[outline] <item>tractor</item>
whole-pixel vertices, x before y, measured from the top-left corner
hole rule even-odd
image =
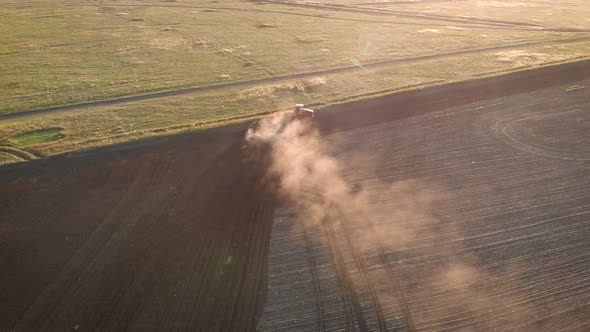
[[[296,104],[294,108],[293,112],[290,118],[287,118],[287,121],[283,122],[277,132],[281,132],[287,124],[288,124],[289,120],[296,120],[313,119],[315,115],[314,110],[310,109],[304,108],[304,104]],[[249,126],[252,130],[257,131],[260,127],[260,121],[254,121]]]
[[[309,118],[313,119],[314,117],[314,110],[310,109],[304,108],[304,104],[296,104],[294,108],[294,118],[299,119]]]

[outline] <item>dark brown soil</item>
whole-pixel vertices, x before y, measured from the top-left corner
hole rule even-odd
[[[260,331],[358,330],[363,331],[588,331],[590,320],[586,313],[590,308],[590,172],[590,94],[582,89],[569,91],[572,83],[544,89],[449,107],[388,122],[377,122],[324,135],[332,155],[342,168],[341,177],[351,189],[349,194],[338,193],[336,204],[319,206],[332,214],[320,219],[306,212],[306,207],[329,195],[337,186],[317,189],[318,195],[304,204],[279,208],[275,215],[269,250],[269,291],[259,326]],[[365,198],[359,206],[354,195],[359,193]],[[577,83],[588,87],[590,79]]]
[[[226,129],[215,133],[202,133],[117,151],[103,151],[69,159],[61,158],[5,170],[1,173],[0,262],[3,273],[0,277],[1,308],[0,331],[15,327],[22,331],[67,330],[79,325],[84,330],[95,330],[198,328],[223,329],[254,328],[256,314],[262,302],[266,267],[265,255],[275,202],[263,185],[264,166],[262,162],[243,161],[241,135]]]

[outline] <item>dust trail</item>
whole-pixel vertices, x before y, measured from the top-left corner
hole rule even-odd
[[[366,328],[365,318],[360,311],[356,291],[366,287],[374,311],[377,327],[381,330],[387,330],[385,315],[382,311],[383,303],[397,300],[406,328],[411,331],[455,326],[460,330],[470,329],[489,330],[496,326],[522,325],[530,316],[531,311],[509,283],[483,268],[475,255],[465,248],[461,230],[455,229],[455,224],[447,220],[443,223],[435,215],[434,210],[439,202],[451,199],[444,189],[415,180],[384,183],[379,180],[364,180],[361,186],[348,184],[341,161],[332,156],[330,146],[319,134],[312,123],[292,120],[290,114],[284,113],[262,120],[257,128],[248,131],[246,138],[249,145],[266,147],[270,155],[270,176],[276,180],[280,197],[306,222],[311,234],[317,232],[326,234],[335,263],[343,290],[356,311],[358,323]],[[358,272],[356,276],[345,262],[343,249],[348,251]],[[497,310],[498,302],[519,310]],[[502,273],[516,275],[519,269],[515,267]]]
[[[376,290],[369,273],[361,251],[367,245],[358,243],[356,237],[359,230],[358,221],[369,221],[363,228],[363,242],[369,241],[381,246],[381,242],[369,220],[366,208],[366,194],[362,191],[354,192],[344,179],[338,161],[329,154],[328,148],[310,122],[292,120],[289,114],[283,114],[261,121],[259,127],[248,132],[247,139],[250,144],[262,143],[270,145],[271,161],[270,173],[279,180],[279,192],[284,200],[294,207],[310,221],[312,227],[320,227],[324,230],[339,226],[344,230],[346,242],[352,251],[356,266],[360,273],[361,280],[356,282],[367,286],[380,330],[387,330]],[[410,330],[414,330],[411,316],[401,292],[399,282],[396,278],[392,282],[402,306]],[[355,280],[351,280],[348,271],[341,273],[342,281],[352,294],[353,304],[358,307],[357,314],[362,314],[354,293]],[[333,240],[330,246],[336,257],[341,256]],[[382,254],[382,263],[392,273],[392,269]],[[365,325],[363,316],[356,318],[360,326]],[[344,259],[340,259],[340,266],[345,268]]]

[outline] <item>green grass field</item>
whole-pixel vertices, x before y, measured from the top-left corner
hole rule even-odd
[[[399,5],[333,1],[322,5],[296,2],[214,1],[98,1],[31,2],[5,1],[0,6],[0,115],[217,84],[316,72],[334,68],[363,66],[371,63],[523,43],[563,40],[590,36],[583,28],[590,26],[590,11],[581,0],[549,7],[545,2],[528,1],[525,6],[513,1],[482,1],[419,3]],[[489,75],[546,64],[585,58],[590,55],[590,40],[571,43],[519,47],[374,68],[228,89],[217,90],[111,106],[40,115],[18,120],[0,119],[0,144],[16,148],[25,147],[42,155],[51,155],[187,130],[192,130],[239,120],[286,108],[296,102],[305,102],[316,107],[355,98]],[[461,16],[453,13],[459,5]],[[4,163],[13,159],[2,157]]]
[[[20,133],[13,136],[10,139],[16,147],[24,147],[32,145],[38,145],[52,142],[57,141],[63,138],[65,136],[61,132],[64,128],[55,127],[53,128],[48,128],[40,129],[32,131]]]

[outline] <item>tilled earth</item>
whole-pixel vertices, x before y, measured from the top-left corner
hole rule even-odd
[[[567,91],[571,84],[443,109],[439,111],[326,135],[324,143],[333,148],[330,153],[342,168],[340,177],[350,186],[348,197],[338,196],[345,202],[332,208],[346,210],[321,220],[307,214],[305,206],[278,209],[275,215],[270,246],[268,295],[259,328],[266,331],[359,330],[489,331],[494,330],[539,331],[587,331],[590,325],[590,198],[590,94],[587,89]],[[360,200],[363,206],[348,207]],[[590,81],[582,81],[578,85],[587,86]]]
[[[104,151],[81,157],[64,158],[1,171],[0,249],[2,274],[0,278],[1,307],[0,330],[15,328],[20,331],[69,330],[77,327],[84,330],[142,330],[197,329],[226,330],[252,329],[264,298],[267,246],[275,200],[260,180],[264,176],[262,162],[243,162],[241,134],[230,129],[216,134],[192,135],[161,142],[151,143],[121,151]]]
[[[237,126],[51,159],[0,169],[0,295],[0,330],[40,331],[45,330],[367,330],[482,331],[486,330],[585,331],[590,327],[590,266],[590,94],[588,76],[583,72],[561,84],[551,78],[506,84],[500,80],[474,94],[466,89],[406,97],[372,107],[347,118],[348,111],[327,113],[318,117],[325,154],[340,166],[339,178],[346,183],[357,206],[343,208],[318,221],[293,204],[284,203],[275,192],[277,181],[266,176],[271,159],[264,150],[255,155],[244,147],[244,127]]]

